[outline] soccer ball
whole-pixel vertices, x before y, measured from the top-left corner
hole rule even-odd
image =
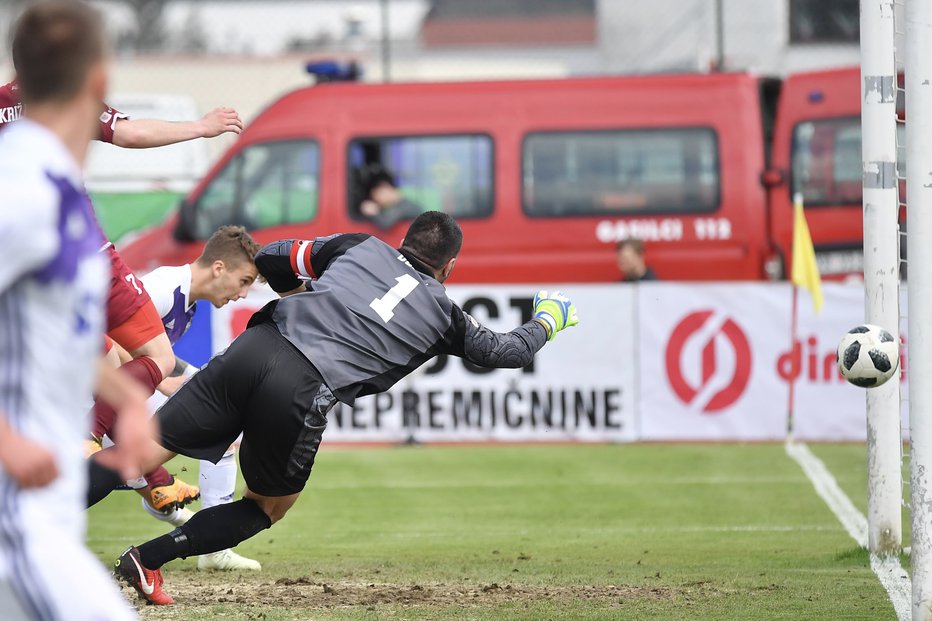
[[[874,325],[865,324],[852,329],[843,336],[837,350],[837,366],[843,377],[849,382],[857,386],[867,388],[879,386],[888,381],[898,369],[899,361],[899,349],[898,344],[892,334],[886,330]]]

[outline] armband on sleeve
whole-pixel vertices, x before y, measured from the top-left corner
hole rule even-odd
[[[312,262],[313,252],[315,241],[295,240],[292,244],[290,251],[290,262],[293,273],[301,277],[310,279],[317,278]]]

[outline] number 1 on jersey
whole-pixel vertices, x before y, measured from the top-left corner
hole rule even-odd
[[[418,286],[418,281],[408,273],[396,278],[397,284],[390,289],[381,298],[377,298],[372,301],[369,306],[378,313],[384,322],[388,323],[394,317],[394,310],[398,304]]]

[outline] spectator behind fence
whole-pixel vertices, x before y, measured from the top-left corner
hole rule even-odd
[[[658,280],[652,268],[646,264],[644,256],[644,244],[642,240],[634,238],[628,238],[617,243],[617,263],[622,275],[622,282],[633,282],[653,280]]]
[[[381,163],[369,163],[357,170],[357,181],[362,199],[358,205],[360,213],[381,229],[388,229],[403,220],[410,220],[416,218],[423,211],[420,206],[404,197],[398,188],[394,177]]]

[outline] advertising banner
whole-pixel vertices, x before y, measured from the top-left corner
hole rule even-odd
[[[786,283],[712,284],[656,284],[640,285],[638,319],[640,374],[639,439],[672,441],[687,440],[780,440],[791,430],[796,438],[811,441],[864,441],[866,437],[866,392],[845,382],[836,368],[836,348],[843,333],[864,322],[864,293],[861,284],[823,283],[824,308],[816,315],[807,292],[799,291],[795,340],[792,334],[792,288]],[[901,338],[901,354],[905,354],[905,321]],[[901,296],[901,314],[905,314],[905,290]],[[907,432],[904,399],[903,430]],[[796,382],[790,403],[790,384]]]
[[[517,370],[484,370],[456,358],[437,357],[384,394],[361,398],[353,409],[339,405],[330,415],[329,441],[638,441],[782,441],[791,427],[796,438],[811,441],[862,441],[866,439],[865,391],[845,383],[836,369],[835,351],[842,334],[863,322],[864,298],[861,284],[825,283],[823,312],[815,314],[807,292],[799,291],[796,339],[791,340],[792,288],[787,283],[720,283],[712,284],[651,282],[638,284],[563,285],[578,305],[581,323],[546,345],[529,368]],[[248,299],[217,309],[202,305],[191,329],[176,349],[183,358],[199,365],[242,332],[253,312],[275,297],[267,286],[253,288]],[[530,318],[534,285],[454,286],[449,286],[450,297],[482,323],[497,331],[509,330]],[[907,339],[902,321],[903,396],[907,394],[905,354]],[[905,316],[906,294],[901,291],[901,314]],[[793,381],[795,393],[791,407],[789,386]],[[903,431],[908,431],[904,398]]]
[[[640,348],[640,439],[658,441],[693,440],[778,440],[786,435],[787,387],[772,370],[775,361],[789,342],[790,285],[738,283],[704,285],[665,283],[642,283],[639,287],[638,329]]]
[[[636,439],[635,410],[636,345],[634,335],[634,288],[618,285],[572,285],[566,287],[579,307],[581,323],[547,344],[527,369],[485,369],[456,358],[437,356],[388,392],[359,399],[353,409],[339,404],[330,414],[327,441],[632,441]],[[505,332],[531,319],[535,287],[528,285],[448,286],[450,298],[489,329]],[[249,298],[213,311],[211,333],[214,352],[223,349],[246,325],[252,313],[274,297],[267,287],[253,289]]]

